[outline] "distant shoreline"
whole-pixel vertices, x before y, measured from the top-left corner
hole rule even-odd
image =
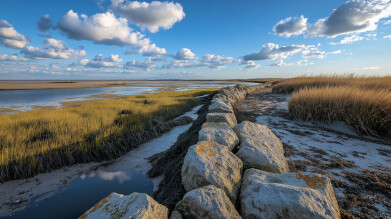
[[[0,80],[0,91],[13,90],[28,90],[51,89],[73,89],[96,88],[122,86],[124,86],[148,82],[149,83],[165,83],[183,81],[183,82],[200,81],[234,81],[249,82],[260,83],[270,80],[268,79],[256,79],[242,80],[238,80],[131,80],[107,80],[103,81],[93,80],[18,80]]]

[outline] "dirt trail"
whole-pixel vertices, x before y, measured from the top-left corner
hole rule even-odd
[[[391,218],[391,142],[364,136],[357,136],[344,122],[336,122],[330,125],[302,121],[291,116],[288,111],[288,103],[289,95],[273,94],[267,90],[246,96],[245,100],[235,106],[238,121],[249,120],[269,127],[283,141],[286,157],[288,158],[291,171],[302,171],[313,172],[327,175],[332,181],[343,219],[353,215],[360,218]]]

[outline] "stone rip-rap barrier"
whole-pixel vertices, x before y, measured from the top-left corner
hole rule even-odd
[[[206,121],[203,125],[198,137],[199,142],[189,148],[184,160],[181,173],[183,186],[187,192],[171,214],[169,218],[261,218],[326,218],[331,219],[340,218],[339,209],[330,180],[324,175],[303,172],[289,173],[289,168],[284,153],[282,142],[268,127],[247,121],[238,124],[232,106],[245,98],[247,94],[265,88],[264,85],[255,86],[237,85],[220,89],[213,99],[209,109]],[[81,218],[168,218],[168,210],[146,194],[133,193],[127,196],[123,196],[113,193],[85,213]]]

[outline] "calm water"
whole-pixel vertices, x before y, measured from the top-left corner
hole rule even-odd
[[[86,175],[82,175],[78,178],[67,185],[55,191],[39,195],[31,199],[29,206],[25,209],[10,216],[6,217],[11,219],[22,218],[31,218],[60,219],[77,218],[105,197],[114,192],[121,194],[127,195],[135,192],[152,194],[154,187],[158,185],[159,181],[148,178],[145,174],[151,167],[147,158],[155,154],[166,150],[175,143],[178,136],[189,128],[191,124],[178,126],[160,137],[154,139],[142,145],[138,148],[115,160],[109,165],[100,167],[99,169]],[[197,116],[196,111],[201,107],[199,106],[184,114],[196,119]]]
[[[35,106],[53,106],[57,107],[61,106],[61,102],[80,100],[84,100],[93,98],[92,95],[108,94],[119,95],[135,95],[145,93],[151,93],[163,91],[180,91],[210,88],[219,88],[224,86],[237,84],[234,82],[223,82],[225,81],[217,82],[213,81],[209,82],[205,81],[191,81],[187,82],[179,81],[151,82],[145,81],[147,82],[139,82],[136,84],[131,84],[127,86],[115,87],[94,88],[76,89],[55,89],[47,90],[49,89],[35,90],[14,90],[0,91],[0,109],[12,108],[16,110],[31,110]],[[253,84],[255,83],[250,83],[240,82],[243,84]]]

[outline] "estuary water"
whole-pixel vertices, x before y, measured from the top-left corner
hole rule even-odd
[[[98,99],[106,95],[124,96],[148,93],[153,93],[165,91],[181,91],[212,88],[220,88],[226,86],[233,85],[237,83],[232,81],[137,81],[137,83],[133,83],[131,82],[125,86],[106,87],[96,88],[70,89],[49,89],[27,90],[0,90],[0,112],[10,108],[14,111],[24,111],[31,110],[38,107],[61,107],[62,102],[85,100]],[[244,82],[239,82],[242,84],[254,84],[256,83]]]

